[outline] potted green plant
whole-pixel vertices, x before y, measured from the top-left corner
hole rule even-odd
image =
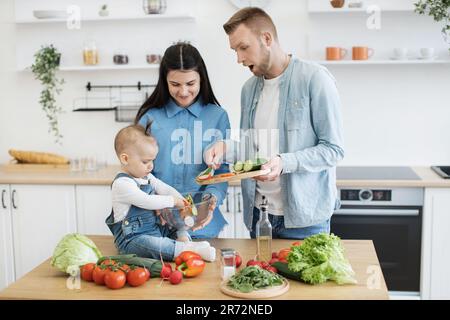
[[[107,4],[103,4],[100,8],[99,12],[99,16],[105,17],[109,15],[108,7]]]
[[[426,14],[434,18],[435,22],[443,22],[443,27],[441,30],[445,41],[450,45],[450,0],[420,0],[416,3],[414,3],[415,7],[415,12],[421,14]],[[450,46],[449,49],[450,52]]]
[[[31,67],[31,69],[34,74],[36,79],[40,81],[43,87],[41,92],[39,101],[46,115],[50,125],[49,132],[54,135],[56,143],[61,143],[62,136],[59,131],[58,124],[58,115],[62,112],[62,108],[56,104],[56,97],[61,91],[61,86],[64,82],[64,79],[60,79],[55,75],[60,63],[61,53],[52,45],[48,46],[42,46],[40,50],[35,53],[35,60]]]

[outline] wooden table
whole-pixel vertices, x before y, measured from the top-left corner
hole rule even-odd
[[[81,289],[68,289],[66,284],[68,276],[51,267],[49,259],[1,292],[0,299],[149,299],[154,300],[171,299],[175,300],[184,299],[205,300],[228,299],[235,299],[221,293],[219,288],[221,267],[219,259],[212,263],[208,263],[203,273],[196,278],[184,279],[182,283],[176,286],[166,281],[162,282],[160,278],[152,278],[143,286],[134,288],[127,286],[119,290],[111,290],[104,286],[99,286],[89,282],[81,281]],[[357,285],[338,285],[332,282],[314,286],[291,280],[289,291],[283,295],[273,299],[389,299],[386,285],[383,277],[372,241],[362,240],[344,240],[345,254],[356,273]],[[255,255],[257,243],[253,240],[235,239],[216,239],[209,241],[218,249],[228,247],[235,248],[243,258],[244,264]],[[111,236],[89,236],[97,245],[104,255],[117,254]],[[273,240],[273,252],[288,246],[294,241],[286,240]]]

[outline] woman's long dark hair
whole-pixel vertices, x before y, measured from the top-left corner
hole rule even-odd
[[[200,87],[199,96],[204,104],[213,104],[220,105],[213,92],[209,79],[205,63],[197,49],[188,43],[183,42],[179,42],[167,48],[162,59],[159,70],[159,78],[155,89],[151,95],[140,108],[135,119],[136,124],[144,114],[151,108],[160,108],[167,104],[171,96],[168,89],[167,78],[168,72],[174,70],[193,70],[198,72],[200,76]]]

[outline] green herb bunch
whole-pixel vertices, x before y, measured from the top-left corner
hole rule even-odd
[[[239,271],[237,274],[232,276],[228,282],[228,286],[237,290],[241,292],[247,293],[255,290],[262,289],[273,286],[278,286],[283,284],[283,277],[277,274],[263,269],[257,266],[249,266]]]
[[[62,108],[57,105],[55,97],[62,91],[61,86],[64,82],[64,79],[57,78],[56,73],[59,66],[61,55],[53,45],[40,47],[42,48],[34,54],[35,61],[31,68],[31,69],[34,74],[36,79],[40,81],[43,86],[41,93],[39,102],[42,106],[50,125],[49,132],[54,135],[56,143],[61,143],[62,136],[59,131],[58,124],[58,115],[62,112]]]

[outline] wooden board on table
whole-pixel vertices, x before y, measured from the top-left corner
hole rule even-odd
[[[285,293],[289,290],[289,282],[284,278],[283,284],[278,286],[270,287],[269,288],[256,290],[248,293],[244,293],[227,286],[227,281],[222,282],[220,286],[220,290],[225,294],[234,297],[248,299],[259,299],[270,298],[274,297],[279,296]]]
[[[226,182],[239,181],[243,179],[251,178],[269,173],[271,171],[268,169],[264,170],[259,170],[247,172],[239,173],[237,173],[231,176],[221,177],[216,177],[212,176],[210,179],[204,180],[196,180],[196,182],[200,185],[206,185],[219,183]]]

